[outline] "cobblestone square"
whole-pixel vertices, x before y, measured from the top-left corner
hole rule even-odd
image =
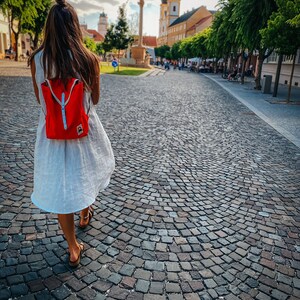
[[[139,77],[121,77],[104,75],[101,79],[101,97],[98,114],[111,141],[116,159],[116,168],[109,187],[99,195],[95,204],[95,215],[90,227],[83,230],[77,228],[77,235],[87,246],[79,269],[71,270],[67,263],[66,243],[59,227],[56,215],[46,213],[35,207],[30,200],[33,183],[33,152],[39,110],[35,100],[29,71],[25,64],[1,63],[0,68],[0,165],[0,299],[103,299],[162,300],[253,299],[300,300],[300,171],[300,150],[208,78],[194,74],[170,71],[163,76]]]

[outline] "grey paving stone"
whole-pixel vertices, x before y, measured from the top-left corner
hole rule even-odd
[[[164,269],[164,263],[155,261],[145,261],[145,269],[153,271],[163,271]]]
[[[150,282],[142,279],[138,279],[136,285],[136,291],[144,293],[147,293],[149,288]]]
[[[150,285],[150,289],[149,292],[153,294],[163,294],[164,284],[163,282],[158,282],[152,281]]]
[[[300,298],[300,269],[299,226],[300,218],[297,204],[300,197],[299,184],[299,149],[275,131],[219,87],[199,74],[171,71],[162,77],[136,78],[101,76],[101,103],[96,109],[109,136],[117,159],[117,167],[106,190],[99,194],[94,204],[95,215],[91,226],[82,231],[76,229],[76,234],[87,246],[79,268],[72,271],[68,266],[67,245],[55,215],[45,213],[31,204],[33,161],[36,126],[40,110],[35,102],[29,70],[24,64],[0,61],[0,107],[1,111],[0,130],[1,138],[0,173],[0,271],[0,298],[41,299],[129,299],[136,300],[189,299],[275,299]],[[248,86],[244,86],[243,94],[249,93]],[[235,83],[227,82],[233,89]]]

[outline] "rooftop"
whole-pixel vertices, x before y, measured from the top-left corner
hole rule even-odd
[[[85,30],[90,34],[93,35],[93,38],[95,42],[100,42],[104,41],[104,38],[98,31],[90,29]]]
[[[212,15],[208,15],[210,16],[207,16],[199,20],[198,22],[188,29],[188,31],[195,29],[197,27],[209,19],[212,18]]]
[[[197,9],[194,9],[184,14],[176,19],[169,27],[171,27],[178,24],[188,20],[199,8],[195,8]]]

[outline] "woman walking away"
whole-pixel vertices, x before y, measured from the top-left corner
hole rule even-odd
[[[100,191],[104,190],[109,183],[115,164],[113,153],[109,140],[96,113],[95,106],[99,102],[100,86],[100,69],[97,57],[84,47],[81,32],[77,15],[73,7],[64,0],[56,0],[49,13],[44,30],[44,39],[41,46],[29,57],[29,63],[31,67],[33,84],[36,97],[40,105],[40,114],[35,147],[34,168],[34,189],[31,199],[34,204],[45,211],[58,214],[58,219],[68,244],[69,252],[69,266],[78,267],[84,247],[75,237],[74,213],[80,211],[80,218],[79,227],[84,228],[88,226],[93,216],[92,205]]]

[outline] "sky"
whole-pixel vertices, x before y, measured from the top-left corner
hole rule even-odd
[[[108,16],[109,22],[112,23],[116,22],[118,11],[118,6],[127,2],[127,17],[135,13],[139,12],[138,0],[69,0],[68,2],[74,6],[78,14],[81,23],[86,23],[89,29],[97,29],[97,26],[99,18],[99,14],[104,11]],[[144,22],[143,35],[153,35],[158,36],[159,26],[159,17],[161,0],[145,0],[144,13]],[[212,10],[216,9],[216,7],[218,0],[181,0],[180,14],[197,7],[203,5],[207,7],[207,9]]]

